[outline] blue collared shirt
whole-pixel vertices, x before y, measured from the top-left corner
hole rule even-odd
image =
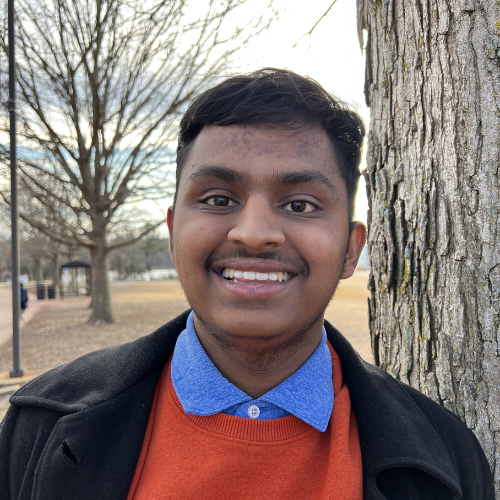
[[[277,386],[257,399],[253,399],[230,382],[222,375],[207,355],[199,341],[194,328],[194,312],[190,313],[185,330],[178,337],[171,364],[171,375],[174,388],[185,412],[201,416],[209,416],[220,412],[241,417],[263,420],[279,418],[292,414],[322,432],[326,430],[332,411],[334,399],[331,356],[326,339],[326,333],[323,328],[322,338],[317,348],[305,363],[293,374]]]

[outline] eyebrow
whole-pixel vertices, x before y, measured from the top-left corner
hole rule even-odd
[[[300,184],[311,183],[319,184],[325,187],[335,195],[337,194],[335,187],[327,177],[322,172],[315,170],[302,170],[304,171],[286,172],[274,173],[271,178],[272,180],[272,184],[277,187],[291,186]]]
[[[237,171],[226,167],[216,166],[203,166],[197,170],[197,171],[190,175],[189,180],[192,181],[202,178],[215,178],[227,182],[231,183],[242,182],[245,180],[244,175]]]
[[[279,187],[294,186],[300,184],[312,183],[321,185],[325,187],[336,196],[337,191],[329,179],[321,172],[317,170],[300,170],[302,171],[282,172],[276,172],[270,175],[271,184],[275,187]],[[241,183],[248,179],[247,175],[227,167],[212,165],[207,165],[201,167],[195,172],[190,175],[189,180],[192,182],[199,179],[208,178],[215,178],[230,183]]]

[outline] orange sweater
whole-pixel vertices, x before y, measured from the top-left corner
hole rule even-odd
[[[332,356],[335,401],[329,425],[324,434],[292,415],[278,419],[259,421],[220,413],[212,416],[186,415],[176,395],[170,376],[170,360],[166,366],[159,381],[141,453],[127,500],[181,499],[186,500],[241,500],[261,498],[276,500],[326,499],[362,500],[362,477],[361,456],[356,422],[351,408],[348,387],[343,385],[340,360],[328,343]]]

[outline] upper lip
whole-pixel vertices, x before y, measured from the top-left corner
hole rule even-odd
[[[287,272],[293,275],[298,274],[298,268],[275,260],[270,260],[255,258],[236,258],[234,259],[222,260],[214,263],[212,267],[216,272],[221,273],[224,268],[228,268],[243,271],[252,271],[265,273],[276,272]]]

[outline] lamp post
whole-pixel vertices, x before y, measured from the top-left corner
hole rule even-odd
[[[11,254],[12,264],[12,297],[13,331],[13,367],[10,373],[10,377],[22,377],[24,374],[24,370],[21,366],[20,312],[19,259],[18,209],[17,184],[17,166],[16,162],[17,156],[16,133],[16,78],[15,55],[15,25],[14,0],[8,0],[8,32],[9,54],[9,94],[8,107],[10,118],[10,149],[11,171],[11,213],[12,235],[12,250]]]

